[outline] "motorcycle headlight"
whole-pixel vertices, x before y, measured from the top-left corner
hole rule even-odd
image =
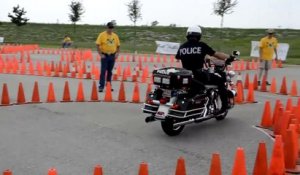
[[[229,71],[228,74],[232,79],[236,74],[234,71]]]
[[[162,84],[164,84],[169,85],[170,83],[170,79],[168,78],[163,78],[162,80]]]

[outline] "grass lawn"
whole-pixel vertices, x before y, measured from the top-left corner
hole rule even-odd
[[[65,24],[42,24],[30,23],[19,28],[12,24],[3,22],[5,23],[0,24],[0,36],[5,37],[5,42],[12,43],[33,43],[38,44],[42,47],[52,47],[56,48],[61,46],[61,42],[65,34],[69,34],[75,43],[76,47],[81,48],[90,48],[95,49],[95,41],[100,31],[105,30],[105,26],[89,25],[77,25],[75,33],[73,30],[73,25]],[[203,41],[207,43],[217,50],[223,51],[229,53],[233,50],[240,50],[243,58],[247,58],[250,54],[250,42],[253,40],[258,40],[265,35],[265,29],[237,29],[225,28],[221,30],[217,28],[207,28],[203,27]],[[161,26],[153,27],[142,26],[136,28],[137,34],[136,40],[137,44],[137,51],[140,53],[154,53],[156,49],[155,41],[157,40],[175,42],[179,42],[181,43],[185,41],[185,36],[186,28],[174,27],[165,27]],[[281,29],[276,31],[279,42],[290,44],[290,48],[287,61],[288,64],[300,64],[300,30]],[[115,32],[119,35],[121,42],[121,47],[123,52],[133,52],[134,34],[134,28],[131,26],[117,26]]]

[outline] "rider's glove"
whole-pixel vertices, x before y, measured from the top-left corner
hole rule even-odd
[[[226,59],[225,63],[226,65],[230,65],[234,60],[235,62],[235,57],[233,56],[231,56],[227,59]]]

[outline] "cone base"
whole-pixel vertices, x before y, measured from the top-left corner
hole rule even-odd
[[[112,101],[115,102],[124,103],[128,103],[128,101],[124,100],[126,101],[122,101],[116,100],[117,101]]]
[[[247,104],[247,102],[235,102],[236,106],[237,105]]]
[[[286,169],[286,172],[292,174],[300,174],[300,165],[296,165],[295,169]]]
[[[90,100],[87,102],[101,102],[101,100]]]
[[[290,95],[287,93],[277,93],[275,94],[282,95]]]
[[[1,104],[0,106],[10,106],[14,104],[12,104]]]
[[[13,105],[22,105],[29,104],[29,102],[20,103],[16,102],[18,103],[13,103]]]
[[[246,103],[258,103],[258,101],[249,101]]]
[[[41,102],[26,102],[29,104],[39,104],[43,102]]]
[[[69,100],[64,100],[59,102],[64,103],[74,102],[75,101]]]

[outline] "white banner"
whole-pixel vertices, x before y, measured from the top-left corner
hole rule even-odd
[[[0,37],[0,43],[3,43],[4,41],[4,37]]]
[[[169,42],[161,41],[156,41],[157,47],[156,53],[165,54],[170,54],[175,55],[177,52],[180,46],[180,43]]]
[[[277,51],[278,55],[278,59],[285,61],[287,57],[287,55],[289,48],[289,44],[287,43],[279,43],[278,46]],[[259,57],[259,41],[251,41],[251,52],[250,56],[253,57]],[[275,55],[274,53],[274,57],[275,59]]]

